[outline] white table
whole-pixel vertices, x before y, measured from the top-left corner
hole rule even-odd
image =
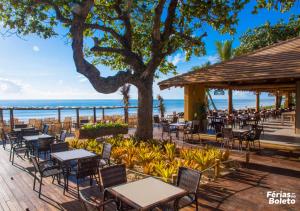
[[[132,207],[138,210],[147,210],[155,207],[161,204],[169,202],[182,197],[187,194],[187,191],[178,187],[174,186],[152,177],[147,178],[143,179],[133,182],[125,184],[120,185],[115,187],[109,188],[106,190],[117,198]]]
[[[51,153],[51,157],[56,159],[61,162],[65,162],[73,160],[76,160],[84,158],[94,157],[96,154],[93,153],[83,149],[74,149],[76,150],[65,151],[61,152]]]
[[[46,134],[38,134],[40,135],[25,136],[23,136],[23,140],[26,142],[31,142],[36,141],[41,138],[49,138],[53,137],[53,136]]]

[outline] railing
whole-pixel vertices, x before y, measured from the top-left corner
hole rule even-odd
[[[9,110],[9,115],[10,127],[14,129],[14,111],[19,110],[28,111],[47,110],[56,110],[57,112],[57,117],[59,124],[61,121],[61,111],[64,110],[75,110],[76,112],[76,125],[80,125],[80,116],[79,111],[82,110],[92,110],[93,112],[93,122],[96,123],[97,119],[97,109],[102,111],[102,120],[105,120],[105,110],[108,109],[124,109],[124,113],[125,111],[126,106],[102,106],[86,107],[80,106],[82,107],[0,107],[0,123],[4,124],[4,118],[3,111],[7,110],[8,112]],[[138,108],[137,106],[128,106],[127,108],[129,109]]]

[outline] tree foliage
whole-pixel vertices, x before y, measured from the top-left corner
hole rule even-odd
[[[275,24],[276,25],[271,25],[270,22],[266,22],[264,25],[257,27],[253,29],[250,29],[240,37],[240,46],[235,49],[235,55],[240,55],[251,52],[257,49],[271,45],[280,41],[282,41],[299,36],[300,36],[300,16],[292,16],[287,23],[282,20]]]
[[[232,45],[233,43],[233,41],[231,40],[227,40],[224,42],[216,41],[215,43],[218,54],[218,58],[219,57],[221,61],[226,61],[232,58],[234,54],[234,50]]]

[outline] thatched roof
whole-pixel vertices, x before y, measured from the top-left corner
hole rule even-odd
[[[175,86],[182,86],[190,84],[203,84],[209,88],[230,88],[241,90],[256,90],[267,91],[295,89],[295,81],[300,79],[300,37],[299,37],[285,41],[280,42],[245,55],[237,57],[225,62],[218,63],[208,67],[186,73],[163,81],[159,83],[160,88],[164,89]]]

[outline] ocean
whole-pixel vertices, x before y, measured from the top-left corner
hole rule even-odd
[[[0,100],[0,106],[7,107],[41,107],[78,106],[86,106],[90,107],[95,106],[123,106],[122,100]],[[57,111],[53,110],[29,111],[16,110],[14,113],[14,117],[19,119],[24,120],[31,118],[36,118],[57,117]],[[165,99],[166,112],[171,114],[173,111],[180,112],[184,111],[184,101],[181,99],[175,100]],[[255,99],[233,99],[233,106],[235,109],[244,108],[248,108],[255,107]],[[228,104],[226,99],[214,99],[214,103],[218,109],[226,109]],[[123,115],[123,109],[105,109],[105,115]],[[76,116],[75,110],[62,110],[61,115],[62,119],[67,116],[74,117]],[[260,101],[261,105],[266,106],[274,104],[274,100],[269,98],[267,99],[261,99]],[[93,110],[80,110],[80,116],[93,116]],[[133,99],[130,102],[130,106],[137,106],[137,100]],[[4,119],[7,120],[9,119],[9,112],[5,110],[4,115]],[[100,118],[102,117],[102,111],[97,110],[97,117]],[[136,114],[136,109],[130,109],[129,112],[131,114]],[[158,104],[157,100],[154,100],[154,106],[157,106]],[[154,113],[158,113],[157,108],[154,108]]]

